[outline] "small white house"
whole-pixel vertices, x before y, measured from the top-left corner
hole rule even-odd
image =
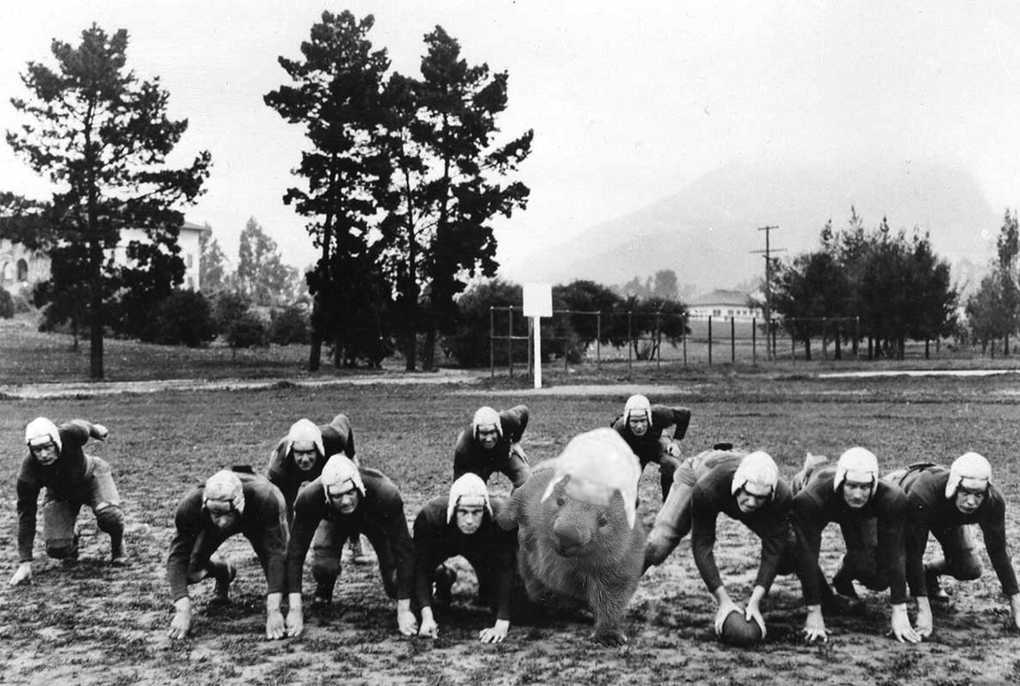
[[[45,253],[29,251],[19,243],[13,243],[6,239],[0,239],[0,284],[6,291],[27,291],[35,284],[49,278],[50,270],[50,259]],[[200,236],[206,232],[212,232],[208,228],[186,221],[181,228],[178,237],[181,258],[184,262],[185,272],[181,287],[185,289],[200,290]],[[114,250],[115,260],[123,264],[127,262],[126,245],[133,240],[146,240],[145,232],[140,229],[122,229],[120,245]]]
[[[689,315],[693,319],[707,319],[710,315],[714,318],[731,318],[749,321],[754,318],[762,318],[763,314],[760,307],[752,304],[753,295],[743,291],[718,289],[695,297],[690,302],[686,303]]]

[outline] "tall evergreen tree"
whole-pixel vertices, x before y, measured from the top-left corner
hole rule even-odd
[[[227,258],[216,238],[212,236],[211,227],[207,223],[204,230],[199,236],[200,251],[199,266],[199,281],[201,290],[210,293],[217,291],[227,286],[228,276]]]
[[[390,271],[397,276],[406,326],[405,343],[408,370],[415,368],[415,342],[419,325],[426,331],[423,367],[432,368],[437,333],[452,326],[456,309],[453,301],[475,274],[494,275],[496,245],[491,222],[496,215],[510,217],[514,209],[525,207],[530,190],[520,181],[503,182],[530,153],[533,130],[506,143],[496,144],[497,118],[507,107],[507,72],[492,73],[486,64],[471,66],[461,57],[459,43],[438,26],[425,37],[426,53],[421,62],[421,79],[390,78],[386,101],[391,105],[390,152],[395,167],[393,208],[385,227],[398,237],[390,254]],[[424,293],[424,311],[420,311],[418,293]]]
[[[250,217],[240,237],[239,252],[236,273],[237,288],[255,304],[263,306],[290,304],[293,290],[291,286],[295,270],[284,263],[276,242],[264,230],[254,217]]]
[[[357,300],[387,293],[380,283],[368,288],[361,278],[379,278],[364,269],[365,259],[370,260],[372,219],[390,179],[387,156],[380,154],[378,129],[382,116],[379,101],[383,76],[390,64],[385,50],[374,50],[367,35],[375,23],[371,14],[359,21],[348,10],[338,14],[324,12],[300,47],[303,60],[280,57],[278,61],[295,85],[284,85],[264,96],[264,101],[287,121],[304,127],[308,145],[295,172],[305,179],[305,188],[291,187],[285,193],[283,201],[309,220],[305,227],[322,253],[307,278],[309,289],[314,298],[309,369],[319,369],[323,339],[332,338],[337,361],[346,345],[345,328],[355,322],[355,309],[373,309],[373,303]]]
[[[183,215],[176,207],[193,202],[202,190],[210,162],[209,152],[201,152],[187,168],[171,169],[165,161],[188,127],[187,120],[169,120],[166,111],[169,94],[160,87],[158,79],[140,80],[127,67],[128,33],[121,29],[110,35],[95,24],[81,33],[81,43],[75,46],[54,39],[50,48],[57,66],[31,62],[21,77],[28,96],[11,100],[15,109],[29,120],[17,131],[7,132],[7,142],[36,172],[46,175],[56,188],[50,201],[37,205],[32,215],[52,227],[49,250],[54,260],[65,266],[52,275],[51,293],[57,297],[87,289],[90,336],[90,377],[103,379],[104,312],[111,297],[121,288],[138,287],[155,296],[183,278],[184,267],[176,242]],[[127,266],[110,258],[125,228],[144,229],[147,241],[133,241],[126,246]],[[9,223],[25,224],[24,216]]]

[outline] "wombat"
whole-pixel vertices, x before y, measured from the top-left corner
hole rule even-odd
[[[508,530],[517,525],[519,546],[517,565],[529,599],[541,605],[584,605],[594,613],[595,629],[592,639],[614,646],[626,643],[627,639],[620,626],[626,606],[636,589],[641,574],[646,533],[644,526],[636,517],[637,483],[641,473],[638,459],[619,435],[611,429],[602,428],[574,437],[558,457],[538,465],[528,480],[514,492],[510,506],[500,515],[499,524]]]

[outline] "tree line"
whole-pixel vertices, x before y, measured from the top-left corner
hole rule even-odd
[[[806,357],[811,359],[811,340],[821,339],[824,346],[831,341],[836,344],[836,358],[841,357],[841,344],[866,344],[868,360],[880,357],[903,359],[906,340],[939,340],[958,331],[957,311],[958,289],[951,283],[949,263],[934,253],[927,233],[891,230],[885,217],[872,231],[866,230],[862,219],[852,206],[847,227],[837,230],[829,220],[820,231],[820,249],[798,255],[789,262],[776,261],[770,286],[772,309],[779,314],[788,333],[804,345]]]
[[[321,256],[305,278],[312,297],[310,369],[319,368],[323,343],[330,346],[336,364],[377,356],[381,341],[397,335],[409,369],[416,369],[420,344],[423,367],[433,367],[438,334],[453,325],[456,298],[473,276],[493,276],[497,268],[492,220],[526,206],[529,188],[511,177],[531,151],[532,130],[501,140],[497,120],[507,106],[508,74],[463,59],[459,43],[438,25],[425,36],[419,75],[407,76],[391,70],[386,50],[374,48],[368,36],[375,22],[371,14],[361,19],[346,12],[324,12],[300,47],[301,57],[277,59],[289,82],[264,95],[264,102],[290,124],[303,127],[306,143],[293,174],[299,184],[283,190],[282,200],[306,219],[305,230]],[[76,46],[55,39],[50,46],[55,66],[30,61],[21,78],[27,94],[10,102],[26,119],[18,130],[7,132],[7,143],[36,172],[49,178],[55,189],[50,200],[32,200],[10,192],[0,193],[0,235],[50,255],[53,272],[38,297],[90,332],[90,377],[103,378],[103,337],[112,323],[131,333],[147,326],[145,319],[183,280],[184,268],[176,238],[184,219],[181,208],[191,205],[203,191],[212,160],[204,150],[188,166],[173,169],[165,162],[189,124],[166,116],[169,95],[156,79],[141,80],[127,66],[127,30],[109,34],[93,23]],[[148,240],[128,242],[124,260],[113,259],[123,229],[143,229]],[[237,284],[254,283],[240,263]]]

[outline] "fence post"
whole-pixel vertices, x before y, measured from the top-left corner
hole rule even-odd
[[[687,352],[687,335],[686,337],[687,319],[685,322],[684,329],[682,333],[682,341],[683,361],[683,365],[686,370],[688,365]]]
[[[708,364],[711,368],[712,364],[712,340],[713,336],[712,323],[712,315],[708,315]]]
[[[632,350],[633,346],[632,333],[632,312],[628,310],[627,325],[628,357],[628,376],[630,376],[632,372]]]
[[[756,367],[756,317],[752,317],[752,364]]]
[[[735,364],[735,317],[731,315],[730,319],[731,347],[731,364]]]
[[[490,341],[490,378],[494,378],[494,361],[495,357],[494,348],[494,307],[490,305],[490,329],[489,333]]]
[[[508,363],[509,377],[513,378],[513,369],[512,346],[513,335],[512,330],[512,315],[513,309],[511,305],[508,308]]]
[[[596,339],[596,357],[597,369],[601,369],[600,349],[601,329],[601,311],[596,312],[596,328],[597,332]]]
[[[854,343],[855,359],[859,361],[860,359],[859,341],[860,339],[860,317],[856,315],[855,320],[855,336]]]
[[[777,339],[777,327],[774,319],[769,319],[767,327],[767,339],[766,343],[768,348],[769,341],[771,341],[771,359],[775,360],[778,354]]]

